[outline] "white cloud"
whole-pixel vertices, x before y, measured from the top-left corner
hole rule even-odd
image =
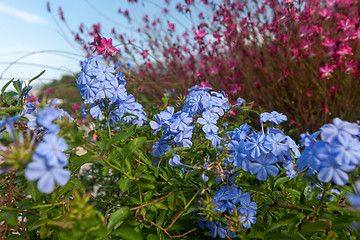
[[[6,13],[18,18],[27,22],[34,23],[42,24],[46,24],[48,22],[43,18],[38,16],[27,12],[25,11],[13,8],[0,3],[0,12]]]

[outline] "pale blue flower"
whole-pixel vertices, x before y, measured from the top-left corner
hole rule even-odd
[[[35,153],[32,157],[32,161],[26,167],[25,171],[25,175],[26,179],[30,181],[34,181],[38,180],[37,185],[38,190],[43,193],[51,193],[54,189],[55,182],[61,186],[64,186],[70,178],[70,171],[63,169],[63,165],[58,164],[51,166],[48,165],[48,159],[40,156]]]

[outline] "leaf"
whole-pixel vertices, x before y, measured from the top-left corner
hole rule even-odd
[[[138,137],[140,138],[136,138],[129,142],[124,149],[125,151],[124,159],[126,159],[129,155],[140,147],[146,142],[147,138],[145,137]]]
[[[175,147],[177,148],[173,148],[167,151],[162,158],[167,158],[173,154],[178,152],[181,151],[191,150],[187,147]]]
[[[13,106],[3,109],[3,111],[8,113],[13,112],[19,112],[23,110],[23,107],[16,106]]]
[[[37,75],[31,79],[29,81],[29,86],[31,82],[37,79],[46,72],[45,71],[44,69],[42,72],[41,72]]]
[[[110,230],[112,230],[117,223],[125,220],[130,214],[130,207],[124,206],[123,206],[111,214],[107,227]]]
[[[327,236],[326,239],[327,240],[334,240],[338,239],[338,238],[337,234],[333,231],[329,231]]]
[[[276,190],[278,187],[279,186],[284,183],[288,181],[290,178],[288,177],[281,177],[277,179],[274,184],[273,189],[274,190]]]
[[[53,194],[57,193],[54,199],[54,200],[59,198],[62,195],[68,192],[72,192],[73,189],[77,189],[78,190],[82,193],[86,192],[85,191],[85,188],[80,180],[75,178],[71,178],[67,184],[60,188],[58,192],[56,193],[55,191]]]
[[[18,222],[18,211],[15,209],[2,209],[0,212],[0,222],[4,221],[8,221],[7,222],[11,227],[16,228],[17,228]]]
[[[303,226],[301,230],[300,231],[301,234],[308,234],[313,232],[317,232],[322,230],[325,231],[330,225],[329,221],[317,221],[315,222],[309,223]]]
[[[144,179],[151,181],[155,181],[156,180],[154,176],[150,175],[148,175],[142,174],[138,177]]]
[[[1,95],[4,96],[4,93],[9,85],[11,84],[14,79],[15,78],[12,79],[5,84],[2,88],[1,91]]]
[[[132,125],[132,126],[128,128],[126,132],[121,132],[114,135],[109,141],[110,144],[112,144],[116,143],[120,141],[126,141],[135,133],[137,125]]]
[[[168,210],[168,207],[164,204],[160,202],[156,202],[155,204],[154,202],[154,205],[157,209]]]
[[[147,240],[158,240],[158,237],[157,236],[153,234],[149,234],[148,236],[147,234]]]
[[[123,192],[127,192],[131,183],[131,179],[125,178],[121,178],[118,182],[120,189]]]
[[[20,80],[15,80],[17,81],[13,81],[13,85],[17,92],[20,97],[21,95],[21,89],[22,91],[21,87]]]
[[[126,240],[141,240],[143,239],[140,233],[136,232],[133,228],[127,227],[123,227],[118,229],[117,230],[112,232],[111,235],[117,235],[121,237]]]

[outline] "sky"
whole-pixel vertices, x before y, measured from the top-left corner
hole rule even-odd
[[[161,16],[162,6],[155,6],[163,3],[163,0],[156,0],[156,4],[149,4],[144,0],[139,1],[146,10],[139,8],[139,5],[129,5],[128,0],[106,0],[102,1],[94,0],[5,0],[0,0],[0,30],[1,34],[0,43],[0,87],[12,78],[24,80],[27,80],[39,74],[42,70],[47,70],[40,79],[36,80],[36,85],[47,83],[54,79],[60,79],[63,74],[75,74],[80,71],[80,66],[79,62],[85,58],[84,54],[79,47],[74,41],[69,29],[77,30],[81,23],[90,26],[98,22],[102,23],[102,29],[106,32],[110,32],[112,27],[116,27],[117,32],[122,32],[126,31],[130,36],[136,33],[135,25],[129,25],[126,19],[117,13],[118,9],[129,9],[133,19],[141,19],[145,11]],[[62,6],[67,25],[62,23],[58,15],[58,8]],[[48,12],[46,5],[49,1],[52,14]]]

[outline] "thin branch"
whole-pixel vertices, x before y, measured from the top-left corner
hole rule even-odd
[[[129,209],[132,210],[136,210],[147,206],[153,204],[162,200],[166,198],[171,194],[174,192],[172,191],[170,192],[166,195],[160,198],[148,203]]]

